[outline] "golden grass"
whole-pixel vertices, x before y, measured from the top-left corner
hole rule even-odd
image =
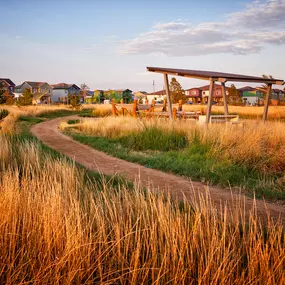
[[[240,115],[255,119],[261,118],[263,114],[264,108],[264,106],[229,106],[229,112],[232,113],[236,113]],[[278,120],[280,119],[284,119],[285,117],[285,106],[269,106],[268,117],[270,119]],[[188,111],[199,111],[203,110],[204,114],[206,112],[207,106],[208,105],[183,105],[183,110]],[[218,106],[214,105],[211,110],[214,112],[224,113],[224,107],[222,106]]]
[[[268,122],[265,124],[260,121],[249,121],[245,122],[244,126],[226,126],[223,124],[214,124],[209,126],[198,124],[192,121],[176,121],[172,123],[164,119],[154,119],[150,120],[144,119],[137,119],[130,117],[108,117],[95,120],[93,119],[85,119],[76,127],[82,132],[89,135],[103,136],[108,138],[117,137],[128,135],[134,132],[139,132],[147,127],[154,127],[169,131],[173,129],[183,133],[188,137],[190,144],[195,139],[199,138],[202,144],[212,144],[212,151],[219,155],[221,154],[233,160],[231,161],[252,166],[263,172],[270,170],[279,172],[285,170],[285,134],[284,130],[285,124],[280,122]],[[60,127],[64,130],[64,124]]]
[[[0,247],[1,265],[0,284],[7,284],[285,284],[285,238],[282,226],[268,221],[265,231],[254,214],[254,206],[250,218],[245,218],[242,201],[233,202],[237,206],[231,211],[217,210],[211,204],[211,200],[193,196],[192,207],[185,201],[180,205],[161,195],[153,195],[149,188],[145,193],[137,184],[132,191],[123,185],[118,191],[105,183],[101,192],[97,183],[84,182],[82,172],[62,159],[54,159],[47,155],[43,156],[38,145],[32,142],[19,142],[15,148],[7,137],[0,136],[1,143],[0,154]]]
[[[8,133],[12,134],[15,130],[15,124],[19,117],[22,116],[27,116],[34,117],[39,115],[43,113],[56,112],[54,111],[65,110],[70,110],[70,108],[66,105],[57,105],[31,106],[18,106],[14,105],[10,106],[8,105],[4,105],[0,107],[1,109],[6,109],[9,111],[9,115],[0,124],[0,134],[3,133]]]

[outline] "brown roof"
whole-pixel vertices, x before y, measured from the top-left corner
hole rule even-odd
[[[197,88],[202,91],[209,91],[210,85],[206,85],[204,86]],[[217,84],[214,84],[214,90],[221,89],[221,85]],[[228,89],[228,87],[225,88]]]
[[[164,90],[159,90],[161,91],[152,92],[154,93],[150,93],[147,95],[166,95],[166,91]]]
[[[14,88],[15,85],[10,79],[6,78],[0,78],[0,82],[3,81],[7,82],[9,85],[9,86],[13,86]]]
[[[75,84],[57,83],[59,84],[57,84],[51,85],[53,89],[68,89],[72,87],[74,87],[79,90],[80,88]]]
[[[31,87],[36,88],[40,87],[45,84],[49,84],[46,82],[37,82],[25,81],[25,83],[29,84]]]
[[[171,74],[177,76],[182,76],[199,79],[210,80],[210,79],[231,81],[248,82],[257,82],[264,83],[277,84],[281,85],[284,84],[284,81],[280,79],[271,79],[260,77],[251,76],[236,74],[210,71],[192,70],[180,69],[164,68],[156,67],[147,67],[147,71],[162,73],[167,74]]]
[[[280,93],[285,94],[285,91],[277,88],[271,90],[274,91],[275,93],[279,93],[282,92]]]
[[[246,87],[239,88],[238,91],[242,92],[247,91],[254,91],[257,89],[250,86],[244,86]]]

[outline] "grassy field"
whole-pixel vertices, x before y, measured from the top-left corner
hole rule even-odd
[[[0,247],[1,265],[0,284],[283,284],[285,280],[285,235],[283,226],[268,219],[266,225],[261,225],[256,217],[254,205],[250,217],[246,219],[243,207],[243,201],[235,201],[236,205],[231,212],[221,209],[215,209],[209,199],[193,196],[192,204],[182,201],[178,203],[165,196],[152,194],[151,189],[143,189],[138,185],[131,187],[126,183],[120,183],[116,186],[103,179],[102,183],[87,176],[86,171],[64,157],[46,148],[37,140],[30,135],[28,129],[29,125],[48,119],[40,110],[37,116],[26,114],[5,134],[2,128],[0,136]],[[186,134],[181,131],[176,135],[164,136],[168,151],[173,147],[172,142],[176,141],[187,147],[183,138]],[[130,135],[133,131],[127,133],[119,126],[116,131],[111,132],[109,128],[102,129],[102,136],[107,133],[110,138],[116,138],[119,134]],[[137,143],[137,147],[141,148],[145,143]]]
[[[264,111],[264,106],[229,106],[229,114],[238,114],[241,118],[248,119],[261,119]],[[88,105],[84,107],[89,109],[89,113],[88,111],[83,115],[85,116],[102,117],[107,116],[111,114],[111,104],[101,105],[93,104],[95,105]],[[285,106],[269,106],[268,116],[268,120],[278,121],[285,120]],[[205,114],[208,105],[202,105],[194,104],[196,105],[191,105],[183,104],[183,111],[199,111]],[[213,105],[212,110],[212,114],[224,114],[224,106],[219,106]],[[162,104],[157,104],[154,111],[162,111]],[[132,112],[133,104],[123,105],[123,106],[128,108],[129,111]],[[117,104],[117,109],[121,112],[120,104]],[[173,107],[179,108],[177,104],[173,104]]]
[[[66,130],[74,139],[117,157],[142,164],[148,167],[171,172],[205,182],[221,185],[226,187],[233,186],[241,187],[243,191],[261,198],[285,200],[285,144],[284,123],[270,122],[266,124],[248,121],[243,127],[239,126],[211,125],[212,126],[199,125],[190,121],[177,121],[170,125],[168,120],[138,120],[128,117],[108,117],[97,120],[85,120],[70,130],[65,123],[61,123],[61,128]]]

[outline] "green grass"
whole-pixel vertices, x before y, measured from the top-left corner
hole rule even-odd
[[[174,131],[168,131],[170,132],[163,131],[157,128],[146,128],[141,132],[136,132],[130,135],[126,136],[120,138],[120,142],[124,147],[139,151],[153,150],[162,151],[178,150],[187,146],[188,141],[185,133]]]
[[[74,119],[72,120],[73,119],[67,121],[68,124],[76,124],[80,123],[80,120],[79,119],[75,120]]]
[[[179,150],[160,151],[154,150],[147,150],[143,147],[143,151],[137,151],[137,145],[133,146],[131,140],[127,143],[127,137],[123,138],[107,138],[90,136],[70,132],[66,133],[71,136],[75,140],[116,157],[132,162],[138,163],[147,167],[177,174],[182,176],[189,177],[194,180],[215,185],[219,185],[224,187],[235,186],[240,187],[243,192],[251,196],[255,195],[258,198],[285,200],[285,185],[279,185],[276,181],[278,177],[270,174],[262,175],[257,170],[241,165],[234,164],[228,159],[218,156],[214,156],[211,151],[211,145],[201,143],[198,138],[193,141],[193,143]],[[159,147],[156,145],[155,150]]]
[[[82,111],[67,110],[63,109],[64,110],[60,110],[51,112],[46,112],[39,115],[38,117],[42,118],[51,119],[59,117],[71,116],[72,115],[77,115],[81,114]]]

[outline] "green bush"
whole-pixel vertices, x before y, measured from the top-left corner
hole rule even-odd
[[[74,120],[76,119],[71,119],[66,122],[69,124],[76,124],[80,123],[80,120],[78,119]]]
[[[188,144],[188,140],[185,134],[181,132],[173,131],[167,131],[159,129],[154,127],[155,128],[145,128],[142,132],[138,133],[134,133],[130,135],[120,138],[120,141],[124,146],[134,150],[142,151],[147,150],[156,150],[160,151],[179,150],[185,148]]]
[[[7,111],[9,110],[3,109],[1,110],[0,111],[0,121],[4,119],[4,118],[8,116],[9,112]]]

